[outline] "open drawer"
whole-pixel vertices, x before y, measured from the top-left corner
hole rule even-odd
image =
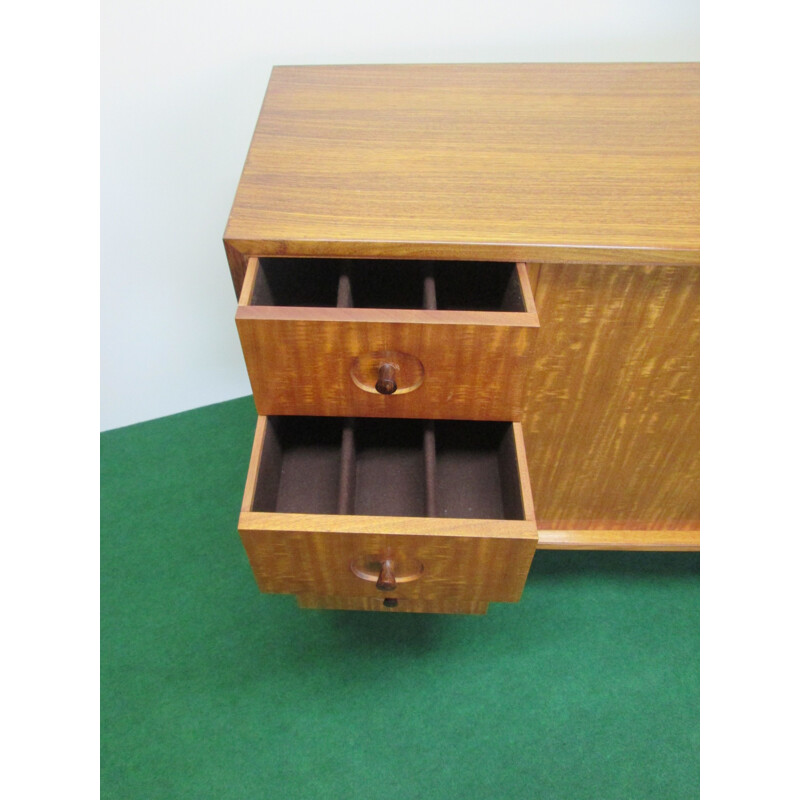
[[[250,258],[236,316],[236,320],[258,414],[309,414],[313,415],[494,420],[521,419],[526,382],[539,323],[525,264],[482,262],[444,262],[294,258]]]
[[[297,594],[301,606],[406,611],[481,613],[491,601],[515,602],[520,598],[538,540],[521,430],[519,423],[312,417],[259,417],[238,529],[261,591]]]

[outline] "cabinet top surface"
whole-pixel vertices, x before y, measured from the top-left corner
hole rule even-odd
[[[225,233],[225,241],[241,254],[471,258],[626,263],[697,263],[699,259],[699,64],[487,64],[454,65],[274,67]]]

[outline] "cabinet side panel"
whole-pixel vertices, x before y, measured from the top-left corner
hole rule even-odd
[[[527,454],[539,525],[543,529],[594,529],[693,530],[699,528],[699,267],[588,266],[568,265],[542,265],[535,293],[541,324],[527,390],[524,426]]]

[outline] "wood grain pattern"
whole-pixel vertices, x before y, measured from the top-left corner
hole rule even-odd
[[[241,512],[247,512],[252,510],[256,493],[256,489],[259,467],[261,462],[267,426],[267,418],[263,416],[259,416],[257,420],[253,446],[251,454],[241,508]]]
[[[522,513],[525,519],[530,520],[535,520],[535,515],[534,504],[531,487],[528,476],[523,475],[523,479],[520,480],[520,490],[522,506]],[[516,449],[516,463],[519,465],[527,465],[528,462],[525,447],[524,438],[524,432],[522,424],[518,422],[512,423],[515,451]]]
[[[538,282],[538,265],[534,264],[530,265],[524,262],[518,262],[516,265],[517,274],[523,300],[526,309],[535,310],[535,289]]]
[[[241,307],[247,306],[251,303],[255,287],[259,261],[258,258],[251,257],[247,259],[247,265],[242,284],[241,291],[239,294],[238,306]]]
[[[532,487],[540,527],[547,530],[696,531],[699,527],[699,267],[586,266],[545,264],[541,266],[535,299],[542,323],[526,396],[523,424]],[[636,550],[642,535],[628,537],[628,543]]]
[[[275,414],[493,420],[519,420],[523,409],[525,384],[539,322],[534,306],[523,312],[459,311],[404,309],[325,308],[245,305],[257,259],[251,259],[246,286],[235,317],[258,414]],[[397,351],[411,355],[422,363],[425,377],[415,390],[387,395],[361,389],[351,377],[354,362],[378,351]],[[533,294],[527,284],[527,276],[523,270],[523,299],[532,304]]]
[[[700,534],[698,530],[679,531],[673,530],[539,530],[537,549],[577,550],[684,551],[700,551]]]
[[[488,608],[488,603],[473,601],[451,601],[444,599],[432,601],[405,599],[401,600],[396,607],[386,607],[381,597],[358,597],[354,598],[330,597],[324,597],[312,595],[302,595],[297,597],[298,604],[301,608],[315,609],[355,610],[389,612],[443,613],[450,614],[485,614]]]
[[[536,546],[536,527],[533,521],[488,520],[332,515],[315,515],[251,512],[240,515],[239,531],[259,588],[264,592],[345,597],[385,597],[371,582],[358,578],[350,569],[350,561],[372,554],[399,553],[423,563],[424,571],[420,579],[399,584],[393,595],[401,599],[516,602],[521,596]]]
[[[453,258],[563,263],[696,264],[699,250],[699,67],[695,64],[487,64],[459,65],[288,67],[274,68],[224,237],[237,293],[243,280],[242,256],[258,254],[321,255],[339,257]]]
[[[248,259],[247,255],[241,252],[229,242],[224,241],[224,246],[233,284],[237,297],[240,296],[242,285],[244,281]]]
[[[543,548],[696,549],[699,545],[699,66],[690,64],[547,64],[539,65],[457,65],[275,68],[224,238],[236,292],[242,289],[248,255],[287,255],[338,258],[447,259],[525,262],[543,329],[527,341],[511,315],[472,317],[460,328],[444,312],[240,307],[237,321],[252,383],[260,412],[521,420],[528,462]],[[321,385],[298,387],[297,374],[313,375],[347,357],[349,347],[358,351],[424,348],[439,372],[474,373],[477,387],[455,399],[431,381],[403,397],[366,394],[349,382],[334,384],[325,396]],[[513,372],[521,367],[526,377],[521,391]],[[353,596],[336,602],[367,603]]]

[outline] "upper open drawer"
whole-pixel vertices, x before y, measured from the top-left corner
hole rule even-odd
[[[328,259],[250,258],[236,318],[258,414],[302,414],[507,420],[521,418],[525,385],[539,323],[525,264],[482,262],[440,262]]]

